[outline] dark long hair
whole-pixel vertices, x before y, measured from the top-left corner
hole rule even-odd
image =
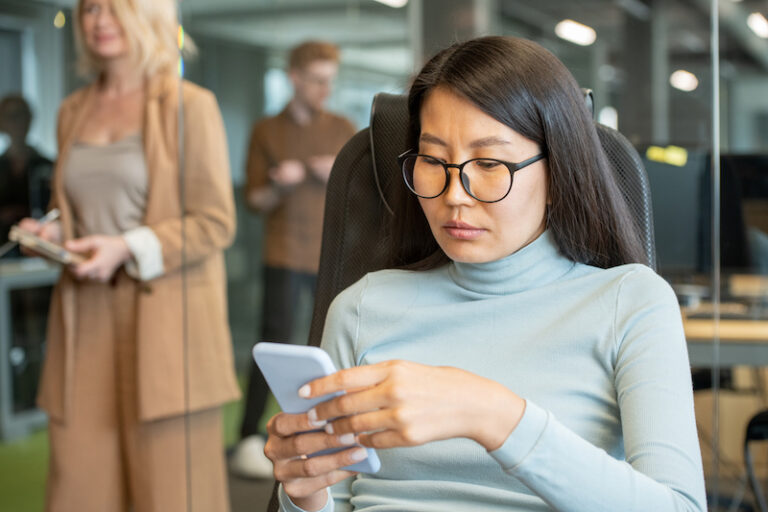
[[[534,42],[512,37],[489,36],[456,44],[438,53],[423,68],[413,81],[408,100],[410,121],[408,141],[411,148],[418,148],[421,108],[428,94],[438,86],[446,88],[468,100],[485,113],[546,149],[549,172],[549,199],[546,224],[562,254],[571,260],[604,268],[634,262],[647,263],[638,232],[616,183],[580,89],[570,72],[553,54]],[[434,268],[450,261],[435,240],[416,197],[403,186],[398,188],[393,199],[395,211],[390,228],[391,244],[390,265],[418,270]]]

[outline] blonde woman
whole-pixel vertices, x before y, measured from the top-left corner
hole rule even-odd
[[[238,398],[226,313],[225,275],[221,251],[231,243],[235,227],[226,140],[220,113],[213,94],[177,78],[176,8],[174,0],[79,0],[76,9],[76,32],[84,69],[96,76],[92,84],[68,97],[60,108],[58,128],[59,157],[53,180],[53,202],[62,212],[60,222],[43,226],[28,218],[21,225],[88,257],[88,261],[64,270],[53,294],[49,321],[47,353],[38,403],[50,414],[49,432],[51,449],[47,504],[48,511],[225,511],[229,509],[221,435],[220,404]],[[183,192],[180,188],[180,148],[184,161]]]

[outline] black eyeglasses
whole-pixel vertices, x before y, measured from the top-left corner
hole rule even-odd
[[[470,159],[460,164],[450,164],[430,155],[416,154],[409,151],[398,157],[404,180],[410,190],[419,197],[427,199],[438,197],[447,189],[450,181],[450,168],[455,168],[459,170],[460,181],[465,191],[476,200],[487,203],[499,202],[508,195],[512,187],[514,173],[546,157],[545,151],[520,163],[509,162],[495,159],[483,158]]]

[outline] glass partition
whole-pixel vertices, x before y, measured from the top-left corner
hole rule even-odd
[[[724,225],[733,214],[724,202],[730,181],[723,177],[721,189],[716,188],[719,169],[712,165],[714,155],[719,154],[719,141],[713,137],[713,123],[722,104],[717,98],[712,69],[720,62],[726,70],[730,66],[713,45],[712,12],[710,2],[591,2],[588,7],[582,4],[510,2],[500,4],[506,32],[538,40],[564,61],[582,86],[593,90],[595,120],[620,131],[638,151],[648,176],[653,213],[657,272],[671,284],[680,302],[691,362],[698,432],[704,464],[709,505],[713,511],[750,503],[753,496],[744,493],[744,462],[740,450],[749,407],[742,403],[722,406],[740,410],[741,417],[723,410],[718,414],[720,388],[731,386],[731,366],[720,367],[719,359],[730,352],[713,344],[719,337],[720,309],[724,315],[730,306],[720,305],[718,283],[720,268],[713,256],[713,245],[720,236],[724,248],[733,245],[739,232]],[[734,35],[738,27],[732,26],[715,33],[715,43],[722,40],[736,52],[743,52],[751,42]],[[739,392],[741,401],[757,400],[755,393],[748,398]],[[722,2],[724,10],[737,3]],[[722,223],[714,221],[722,213]],[[751,357],[740,361],[747,365]],[[569,20],[582,24],[573,26]]]
[[[746,498],[765,508],[765,497],[758,501],[757,492],[764,496],[768,465],[763,438],[759,433],[765,424],[766,394],[765,379],[767,322],[765,272],[766,193],[768,157],[764,128],[765,102],[760,94],[753,93],[768,82],[766,53],[768,32],[766,2],[723,2],[720,6],[719,64],[720,68],[720,132],[719,258],[722,277],[719,331],[722,385],[718,410],[721,481],[724,496],[728,488],[745,489]]]
[[[23,258],[19,249],[8,241],[10,227],[25,217],[40,218],[46,213],[50,197],[52,168],[56,155],[56,112],[61,99],[75,87],[74,74],[65,63],[74,61],[70,26],[65,28],[56,19],[63,6],[10,0],[0,2],[0,59],[3,69],[0,78],[0,393],[0,508],[11,510],[39,510],[43,508],[46,476],[48,464],[47,417],[37,406],[36,398],[40,389],[39,382],[46,346],[46,330],[51,291],[60,273],[59,267],[41,258]],[[70,12],[65,6],[63,16]]]
[[[180,145],[177,122],[183,115],[178,100],[177,20],[174,1],[160,2],[150,11],[136,2],[3,0],[0,4],[0,133],[0,425],[0,510],[32,511],[71,505],[80,510],[121,510],[128,502],[132,510],[145,510],[150,499],[166,510],[186,510],[186,440],[200,440],[186,435],[185,396],[185,366],[183,356],[183,297],[179,265],[182,201],[176,154]],[[221,445],[217,437],[213,443],[221,461],[220,488],[225,502],[227,494]],[[11,242],[37,234],[33,252],[22,250]],[[139,474],[153,474],[144,490],[127,486]],[[132,60],[139,47],[147,58]],[[45,249],[45,241],[65,247]],[[149,49],[153,35],[157,44]]]
[[[671,284],[680,303],[691,362],[697,422],[710,510],[756,509],[755,489],[768,479],[768,460],[758,426],[748,433],[747,424],[766,407],[765,383],[768,220],[768,138],[766,3],[754,0],[536,2],[527,0],[412,0],[397,8],[372,0],[286,0],[267,2],[184,0],[177,3],[179,24],[185,29],[172,37],[189,50],[172,74],[187,83],[174,82],[160,96],[170,101],[157,111],[142,110],[142,132],[157,135],[138,144],[148,162],[167,173],[163,200],[153,199],[152,216],[141,219],[155,236],[143,240],[161,254],[161,275],[138,280],[121,269],[105,293],[121,293],[130,278],[137,298],[128,300],[148,316],[168,308],[150,327],[122,320],[118,332],[129,335],[135,367],[116,366],[93,377],[124,387],[128,374],[151,375],[151,396],[134,397],[130,414],[154,425],[176,423],[172,458],[184,466],[170,486],[189,510],[223,499],[216,489],[199,494],[200,482],[216,479],[233,511],[265,509],[275,483],[260,453],[267,420],[279,409],[255,374],[250,349],[259,340],[307,343],[315,292],[325,185],[332,160],[347,140],[368,125],[372,98],[377,92],[406,93],[411,76],[431,53],[455,40],[485,34],[515,35],[537,41],[561,59],[583,87],[593,90],[595,120],[622,133],[637,151],[648,174],[653,211],[657,272]],[[62,100],[94,79],[78,72],[74,0],[0,0],[0,245],[6,242],[10,227],[25,217],[40,218],[48,210],[57,171],[73,156],[58,162],[57,118]],[[50,295],[54,285],[69,271],[42,258],[25,257],[16,248],[0,257],[0,510],[39,510],[43,507],[50,456],[50,422],[64,414],[51,395],[42,409],[34,399],[48,383],[38,383],[45,365],[61,365],[61,326],[50,331],[49,318],[60,322],[76,299]],[[314,69],[291,61],[292,50],[305,41],[327,41],[337,67]],[[162,349],[144,361],[142,345],[169,326]],[[102,317],[97,306],[79,304],[85,323]],[[90,198],[105,194],[95,180],[77,189]],[[276,191],[264,187],[285,172],[286,185]],[[745,432],[750,436],[751,474],[744,458]],[[315,133],[300,123],[307,120],[327,123]],[[71,238],[91,233],[72,226]],[[77,219],[77,211],[64,211],[64,218]],[[94,337],[110,338],[105,328]]]

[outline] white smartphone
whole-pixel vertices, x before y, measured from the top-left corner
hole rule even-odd
[[[255,344],[252,352],[255,361],[284,413],[297,414],[306,412],[317,405],[344,393],[340,392],[310,399],[298,397],[298,389],[313,380],[332,374],[337,371],[329,355],[319,347],[265,342]],[[376,473],[380,468],[380,460],[373,449],[367,447],[368,456],[365,460],[345,467],[346,470],[367,473]],[[327,450],[310,455],[312,456],[333,453],[350,447],[344,447],[336,449]]]

